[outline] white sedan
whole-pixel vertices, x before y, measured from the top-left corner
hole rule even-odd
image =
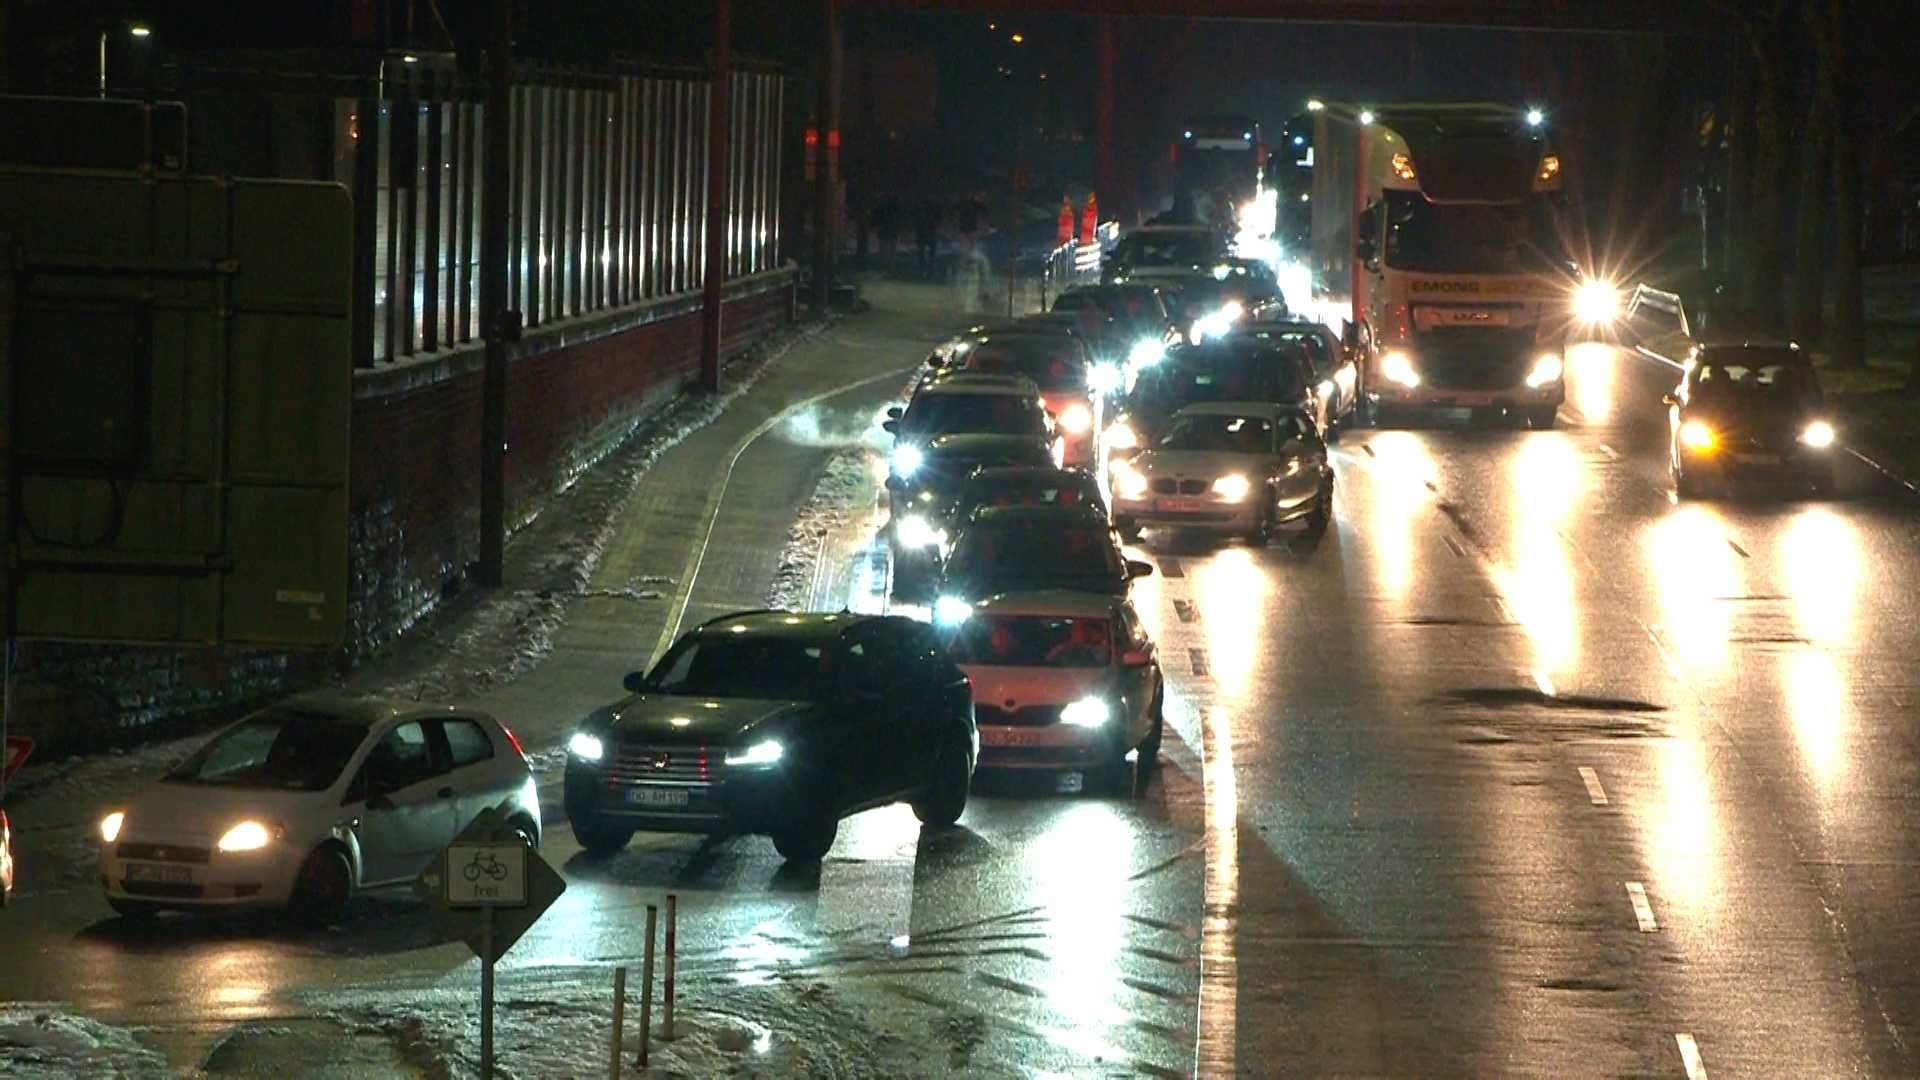
[[[228,727],[191,757],[101,819],[100,874],[109,904],[121,915],[146,915],[159,909],[284,908],[304,922],[337,922],[355,890],[409,881],[486,807],[498,807],[531,846],[538,846],[542,818],[530,770],[516,737],[491,717],[473,710],[311,694],[273,705]]]

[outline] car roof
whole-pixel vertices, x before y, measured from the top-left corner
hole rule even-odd
[[[1723,362],[1731,362],[1734,354],[1750,353],[1763,354],[1775,360],[1811,365],[1811,358],[1794,342],[1759,342],[1743,341],[1738,343],[1728,342],[1703,343],[1694,347],[1692,353],[1695,358]]]
[[[694,632],[701,635],[734,634],[829,642],[848,629],[881,618],[847,612],[797,612],[781,610],[759,610],[741,612],[720,616],[701,624]]]
[[[917,394],[1017,395],[1024,397],[1037,397],[1039,393],[1038,385],[1025,376],[999,373],[990,373],[961,369],[938,373],[921,387]]]
[[[391,720],[412,719],[438,715],[485,716],[483,712],[372,694],[354,694],[331,690],[297,694],[276,703],[269,709],[285,709],[334,717],[344,721],[372,727]]]
[[[1093,475],[1086,469],[1057,467],[1049,465],[1012,465],[1008,466],[983,466],[974,470],[969,480],[1013,479],[1034,476],[1053,476],[1070,477],[1080,480],[1093,481]]]
[[[1082,505],[1067,506],[1057,505],[1024,506],[993,506],[980,508],[972,519],[973,523],[1015,521],[1030,518],[1084,518],[1103,527],[1107,524],[1107,517],[1099,508]]]
[[[1042,589],[998,594],[974,604],[972,609],[976,615],[1028,615],[1106,618],[1122,603],[1121,598],[1104,593],[1059,589]]]
[[[1287,415],[1299,415],[1304,411],[1297,407],[1279,403],[1247,400],[1243,401],[1215,401],[1194,403],[1182,407],[1173,414],[1176,418],[1183,415],[1207,415],[1248,416],[1274,419]]]
[[[1160,224],[1139,226],[1125,234],[1129,236],[1143,233],[1154,234],[1192,233],[1196,234],[1217,235],[1219,231],[1211,226],[1196,224]]]

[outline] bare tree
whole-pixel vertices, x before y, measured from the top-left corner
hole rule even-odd
[[[1833,129],[1839,121],[1832,66],[1835,60],[1817,25],[1824,17],[1817,4],[1802,8],[1813,47],[1812,92],[1800,127],[1798,188],[1795,207],[1796,227],[1790,314],[1792,338],[1804,343],[1815,343],[1823,335],[1827,277],[1829,180],[1834,176]]]
[[[1834,295],[1834,320],[1827,338],[1830,362],[1836,366],[1856,367],[1865,363],[1865,318],[1861,268],[1862,229],[1861,120],[1856,83],[1848,69],[1851,4],[1846,0],[1806,0],[1806,19],[1818,59],[1816,76],[1835,104],[1831,154],[1834,200],[1834,234],[1832,276]]]

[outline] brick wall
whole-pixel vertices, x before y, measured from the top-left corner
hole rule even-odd
[[[463,581],[478,553],[478,457],[481,402],[481,349],[472,348],[361,372],[355,380],[350,485],[350,626],[347,644],[334,656],[247,649],[152,649],[28,642],[20,647],[14,729],[37,737],[48,754],[124,743],[236,714],[345,668],[402,635]],[[524,522],[537,513],[548,497],[609,452],[696,376],[700,335],[698,296],[672,298],[620,312],[542,328],[520,344],[509,370],[508,521]],[[792,276],[783,270],[732,283],[726,302],[724,352],[733,356],[785,323],[790,309]]]

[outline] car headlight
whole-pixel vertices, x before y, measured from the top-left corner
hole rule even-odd
[[[944,531],[935,528],[925,516],[918,514],[910,514],[900,519],[895,528],[896,538],[902,547],[917,548],[936,546],[945,540]]]
[[[217,840],[217,848],[223,852],[244,852],[258,850],[268,845],[273,838],[273,834],[265,825],[255,821],[242,821],[229,829]]]
[[[1237,301],[1229,300],[1219,309],[1218,314],[1225,322],[1230,323],[1237,321],[1243,317],[1245,313],[1243,305]]]
[[[1380,371],[1384,378],[1408,388],[1414,388],[1420,386],[1421,378],[1414,365],[1411,355],[1403,350],[1390,350],[1381,357]]]
[[[1084,404],[1076,402],[1067,406],[1059,415],[1059,425],[1071,434],[1082,435],[1091,429],[1093,421],[1092,411]]]
[[[1243,474],[1229,474],[1217,478],[1212,485],[1213,492],[1228,502],[1238,502],[1243,500],[1250,489],[1250,480]]]
[[[1140,444],[1137,433],[1127,421],[1122,420],[1116,422],[1107,429],[1104,437],[1107,445],[1111,449],[1134,449]]]
[[[115,842],[122,829],[125,818],[125,813],[121,811],[114,811],[102,818],[99,824],[99,833],[103,842],[111,844]]]
[[[1106,701],[1095,697],[1086,697],[1072,702],[1063,708],[1061,714],[1061,723],[1071,726],[1089,728],[1100,727],[1108,721],[1112,710]]]
[[[1574,316],[1583,323],[1592,326],[1611,324],[1620,318],[1622,311],[1621,293],[1618,287],[1609,282],[1597,279],[1585,279],[1576,287],[1573,297]]]
[[[918,447],[910,445],[901,445],[894,448],[891,457],[891,463],[894,473],[902,477],[910,477],[920,468],[924,461],[924,454]]]
[[[937,597],[932,608],[934,622],[938,625],[951,627],[960,625],[968,620],[973,612],[973,605],[957,597],[946,595]]]
[[[1808,424],[1799,435],[1799,441],[1810,448],[1824,449],[1832,446],[1836,439],[1836,431],[1829,422],[1822,420],[1814,420]]]
[[[744,748],[727,751],[723,759],[727,766],[764,766],[776,763],[783,757],[784,751],[782,744],[774,740],[764,740]]]
[[[1717,438],[1711,427],[1699,420],[1688,420],[1679,428],[1679,435],[1682,445],[1696,451],[1710,451],[1716,446]]]
[[[1556,382],[1562,377],[1564,366],[1560,355],[1553,353],[1542,353],[1537,357],[1525,381],[1529,388],[1538,389]]]
[[[1146,497],[1149,486],[1148,478],[1129,464],[1122,462],[1116,464],[1113,474],[1113,484],[1116,492],[1122,499],[1135,500]]]
[[[569,753],[582,760],[598,762],[604,755],[604,744],[600,738],[588,732],[581,731],[573,734],[568,743]]]
[[[1090,390],[1096,393],[1111,393],[1122,388],[1125,380],[1120,367],[1111,363],[1097,363],[1088,367],[1088,385]]]
[[[1166,348],[1163,342],[1150,339],[1144,339],[1135,343],[1129,351],[1128,360],[1129,365],[1137,369],[1153,366],[1165,358]]]

